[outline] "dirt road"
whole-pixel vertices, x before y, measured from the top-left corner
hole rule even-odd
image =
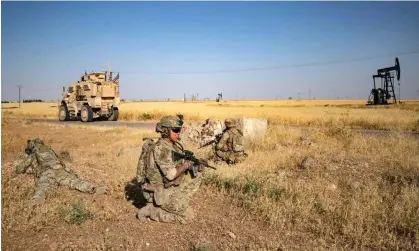
[[[64,124],[94,126],[99,126],[118,127],[122,127],[143,128],[147,128],[154,129],[156,122],[139,122],[117,121],[94,121],[89,123],[85,123],[78,120],[67,121],[63,122],[56,119],[45,119],[31,118],[27,118],[25,119],[34,122],[44,122],[58,124]]]

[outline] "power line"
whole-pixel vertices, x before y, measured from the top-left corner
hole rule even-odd
[[[274,70],[290,68],[296,68],[312,66],[317,66],[334,64],[352,62],[362,61],[374,59],[378,58],[395,57],[394,55],[395,54],[391,55],[379,55],[375,56],[358,58],[354,59],[338,60],[334,61],[316,62],[299,64],[278,66],[264,67],[257,68],[237,69],[223,70],[201,71],[183,72],[151,73],[142,72],[118,71],[122,74],[130,74],[153,75],[172,75],[195,74],[208,74],[225,73],[244,72],[255,71]],[[419,50],[412,51],[403,53],[398,53],[397,56],[410,55],[419,54]]]
[[[59,86],[52,86],[54,87],[44,88],[36,88],[26,87],[26,90],[29,92],[42,92],[49,91],[53,91]]]

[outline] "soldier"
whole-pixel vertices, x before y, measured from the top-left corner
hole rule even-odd
[[[214,154],[215,160],[220,160],[224,161],[228,164],[234,164],[239,163],[243,161],[247,158],[247,154],[244,151],[244,138],[242,132],[238,130],[237,125],[237,121],[234,119],[225,119],[225,125],[226,129],[223,133],[220,139],[216,144],[214,148]]]
[[[143,145],[143,152],[147,150],[147,153],[141,154],[137,169],[137,179],[142,184],[143,194],[147,201],[147,205],[140,209],[137,214],[138,220],[147,220],[149,219],[160,222],[185,224],[195,217],[191,208],[189,208],[189,201],[192,196],[198,189],[202,181],[201,167],[199,167],[196,177],[192,177],[186,173],[193,167],[193,163],[187,160],[174,158],[174,153],[183,153],[184,149],[182,145],[179,141],[179,135],[182,128],[183,122],[181,118],[173,116],[165,116],[156,124],[156,132],[161,133],[161,137],[155,143],[147,144]],[[144,148],[146,145],[150,146],[148,149]],[[146,177],[142,177],[141,172]],[[144,167],[144,171],[140,170]]]
[[[38,138],[32,140],[28,140],[25,152],[28,156],[18,165],[16,167],[15,171],[17,174],[24,173],[35,174],[35,181],[36,185],[35,192],[31,199],[36,203],[44,203],[47,189],[52,185],[57,184],[70,187],[71,189],[75,189],[82,192],[99,194],[103,194],[107,191],[107,186],[99,186],[78,178],[78,175],[74,174],[64,162],[60,160],[58,156],[49,145],[46,145],[43,141]]]

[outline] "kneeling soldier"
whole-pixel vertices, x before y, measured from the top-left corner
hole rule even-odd
[[[168,116],[162,118],[157,124],[156,131],[161,133],[161,138],[156,142],[150,145],[148,152],[144,154],[144,160],[140,159],[137,172],[137,180],[142,183],[143,193],[148,202],[146,206],[140,209],[137,214],[138,219],[143,220],[149,219],[160,222],[188,224],[194,217],[193,209],[189,207],[189,201],[198,189],[202,180],[202,167],[198,165],[198,172],[196,177],[191,177],[187,172],[195,165],[188,160],[174,158],[175,154],[184,152],[183,146],[179,141],[179,134],[182,128],[183,121],[177,117],[173,116]],[[145,178],[139,174],[144,173]]]

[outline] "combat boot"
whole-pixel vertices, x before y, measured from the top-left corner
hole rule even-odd
[[[138,210],[137,215],[137,219],[139,219],[141,221],[146,221],[149,219],[147,218],[151,216],[151,208],[153,207],[153,203],[147,203],[147,205]]]
[[[97,195],[101,195],[106,193],[108,189],[109,188],[105,185],[101,186],[98,186],[94,188],[94,193]]]

